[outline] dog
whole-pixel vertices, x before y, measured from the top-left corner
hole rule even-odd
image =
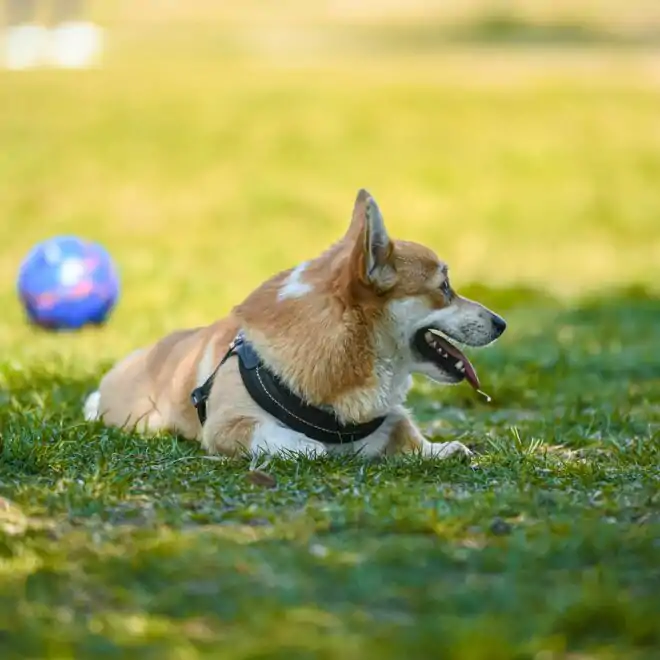
[[[248,454],[323,456],[328,453],[358,453],[367,457],[412,453],[429,457],[470,456],[471,452],[459,442],[431,442],[424,437],[404,404],[415,372],[438,383],[455,384],[465,380],[476,390],[481,386],[472,363],[451,340],[474,347],[487,346],[501,336],[506,327],[505,320],[482,305],[456,294],[450,283],[447,265],[430,249],[418,243],[391,239],[378,204],[366,189],[358,191],[347,233],[318,257],[270,277],[226,316],[209,326],[177,331],[119,361],[101,380],[98,388],[84,401],[84,418],[144,433],[168,431],[201,443],[207,453],[233,456]]]

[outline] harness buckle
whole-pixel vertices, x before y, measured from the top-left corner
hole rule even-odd
[[[190,396],[192,403],[197,409],[201,403],[205,400],[206,396],[203,390],[204,388],[200,386],[200,387],[195,388],[192,392]]]

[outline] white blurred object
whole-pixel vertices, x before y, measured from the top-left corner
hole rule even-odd
[[[79,69],[92,67],[99,63],[103,48],[103,30],[92,22],[65,22],[57,26],[51,31],[50,42],[49,63],[54,67]]]
[[[35,24],[22,24],[9,27],[5,33],[5,67],[11,70],[23,70],[37,67],[45,63],[48,54],[49,36],[49,29]]]
[[[4,33],[4,65],[8,70],[23,70],[46,66],[71,69],[81,69],[93,67],[100,63],[103,50],[103,29],[91,22],[74,21],[62,23],[51,29],[35,24],[26,24],[11,26]]]

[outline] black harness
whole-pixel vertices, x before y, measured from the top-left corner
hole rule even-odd
[[[384,416],[359,424],[341,424],[333,413],[308,404],[290,390],[263,362],[250,342],[240,333],[230,345],[229,349],[208,379],[191,393],[192,404],[196,407],[200,422],[203,426],[207,417],[207,402],[216,375],[221,366],[234,355],[238,356],[240,374],[243,382],[252,399],[263,409],[287,427],[303,434],[312,439],[328,444],[342,444],[358,441],[375,432],[385,420]]]

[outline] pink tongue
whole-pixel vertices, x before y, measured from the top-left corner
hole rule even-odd
[[[436,336],[434,339],[439,340],[445,351],[458,361],[462,361],[464,366],[466,379],[475,390],[480,390],[480,383],[475,369],[467,357],[456,347],[440,337]]]
[[[476,371],[471,363],[466,358],[465,363],[465,370],[466,378],[472,387],[476,390],[480,390],[480,383]]]

